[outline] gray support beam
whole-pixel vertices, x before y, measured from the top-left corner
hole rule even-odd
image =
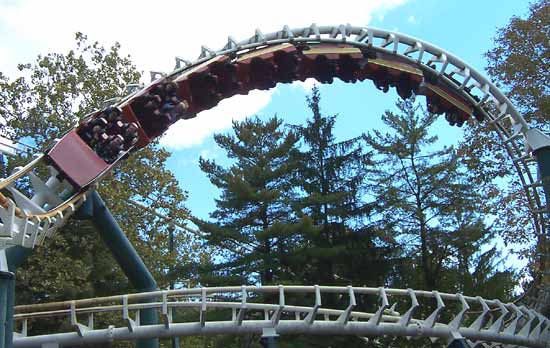
[[[47,342],[49,343],[45,343],[40,347],[43,348],[58,348],[60,347],[58,343],[54,342]]]
[[[131,283],[138,291],[143,292],[159,290],[156,282],[137,252],[134,248],[97,192],[93,191],[90,195],[89,199],[84,205],[89,204],[93,204],[93,216],[92,221],[100,236]],[[156,324],[158,321],[157,314],[154,309],[142,309],[140,312],[140,324],[145,325]],[[158,338],[141,339],[136,341],[136,348],[158,348]]]
[[[81,337],[75,332],[54,334],[43,336],[34,336],[16,339],[14,343],[14,348],[29,348],[40,347],[42,343],[51,342],[56,342],[63,346],[80,345],[99,346],[111,341],[121,341],[157,337],[167,338],[175,336],[209,335],[228,335],[261,334],[263,329],[271,325],[270,321],[260,320],[249,320],[237,326],[234,321],[220,321],[208,322],[203,326],[196,322],[172,323],[168,331],[163,324],[137,327],[132,333],[125,327],[93,330]],[[446,326],[438,326],[431,328],[423,328],[417,325],[399,326],[389,323],[382,323],[376,326],[363,321],[351,321],[346,325],[333,321],[326,321],[318,320],[311,324],[304,321],[281,320],[276,329],[279,335],[294,335],[298,334],[311,335],[325,335],[329,336],[338,335],[368,336],[411,337],[430,337],[444,340],[449,337],[450,329]],[[485,330],[478,331],[462,327],[459,331],[461,335],[472,341],[497,342],[506,345],[537,348],[548,348],[548,342],[513,334],[496,333]]]

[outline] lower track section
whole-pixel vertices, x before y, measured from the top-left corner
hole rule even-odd
[[[550,321],[536,311],[511,303],[504,304],[498,301],[460,295],[423,291],[380,288],[315,286],[281,286],[253,286],[206,288],[160,291],[38,305],[16,307],[16,326],[23,329],[14,340],[14,347],[39,347],[46,343],[57,343],[64,346],[102,343],[158,337],[165,338],[178,336],[261,333],[266,329],[273,329],[278,335],[295,334],[322,335],[353,335],[373,337],[390,336],[394,337],[427,338],[444,342],[459,338],[468,341],[472,346],[482,343],[529,347],[550,347]],[[72,325],[73,331],[33,336],[26,330],[32,322],[46,321],[61,317]],[[142,308],[155,308],[163,324],[142,325],[137,314]],[[110,318],[99,327],[93,324],[101,318]]]

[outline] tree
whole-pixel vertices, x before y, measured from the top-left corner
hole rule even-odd
[[[378,248],[381,244],[376,234],[366,221],[371,209],[364,199],[364,185],[371,159],[364,151],[364,142],[361,136],[337,142],[333,133],[337,115],[326,116],[321,113],[320,103],[321,99],[320,91],[316,86],[307,100],[312,115],[303,126],[294,126],[303,142],[299,156],[298,180],[297,184],[302,194],[296,205],[297,210],[311,219],[313,226],[304,232],[304,248],[303,253],[307,258],[306,264],[312,265],[308,268],[303,268],[304,276],[310,283],[329,284],[349,283],[355,280],[363,284],[372,283],[383,284],[385,258],[383,248]]]
[[[495,235],[494,225],[486,226],[493,218],[486,200],[488,189],[485,181],[477,176],[479,172],[470,170],[471,158],[462,158],[464,154],[452,148],[438,145],[438,138],[432,134],[437,116],[426,112],[412,99],[397,101],[398,113],[388,111],[381,117],[387,128],[387,132],[373,131],[365,136],[372,155],[373,164],[368,180],[369,195],[376,206],[371,217],[399,252],[401,257],[395,257],[392,264],[392,270],[386,282],[391,287],[459,292],[470,295],[511,300],[517,279],[513,271],[503,270],[502,259],[495,247],[489,247]],[[403,339],[381,338],[381,345],[426,347],[434,345],[427,340],[411,342]],[[428,316],[434,308],[426,305],[418,315]]]
[[[474,257],[489,239],[492,228],[485,226],[484,215],[487,211],[484,207],[482,197],[476,186],[471,184],[476,181],[466,169],[454,148],[444,146],[437,150],[437,137],[429,133],[436,119],[436,115],[425,112],[411,99],[397,101],[398,113],[387,111],[382,117],[390,132],[373,131],[366,136],[367,142],[372,149],[374,165],[369,177],[369,189],[376,207],[374,217],[386,232],[391,233],[409,260],[416,260],[396,269],[402,274],[395,277],[408,284],[401,284],[409,287],[457,291],[456,284],[448,279],[455,268],[459,273],[458,285],[470,277],[469,271],[475,262]]]
[[[531,3],[526,17],[513,16],[507,25],[499,29],[494,38],[494,46],[484,54],[487,59],[487,71],[497,86],[505,92],[514,105],[532,126],[548,131],[548,116],[550,112],[550,44],[547,39],[550,34],[550,0],[539,0]],[[537,256],[545,253],[540,250],[549,250],[542,233],[538,234],[531,221],[532,216],[522,183],[518,180],[515,170],[501,141],[494,132],[490,132],[491,126],[487,124],[481,124],[465,130],[465,138],[458,151],[468,158],[468,169],[477,173],[477,182],[484,185],[491,194],[495,205],[499,210],[493,213],[499,217],[495,220],[501,236],[507,245],[519,246],[518,255],[531,261],[525,271],[537,279],[540,275],[540,260]]]
[[[284,129],[282,121],[275,116],[264,122],[256,117],[233,123],[233,135],[216,134],[214,138],[216,142],[234,162],[231,166],[225,168],[219,165],[213,160],[200,159],[200,167],[208,176],[212,184],[221,189],[221,196],[216,201],[216,210],[210,215],[214,222],[197,220],[199,227],[208,234],[208,244],[219,251],[223,251],[223,262],[215,266],[224,276],[224,282],[273,284],[284,282],[290,278],[284,266],[290,256],[295,240],[295,230],[302,224],[293,214],[290,203],[296,193],[292,181],[296,164],[291,159],[291,154],[296,151],[296,143],[298,139],[295,133]]]
[[[539,0],[531,3],[528,15],[525,19],[514,15],[505,27],[499,29],[494,39],[494,47],[485,54],[488,61],[488,66],[487,70],[491,77],[497,81],[500,87],[506,91],[508,96],[515,106],[519,109],[529,122],[534,122],[537,126],[549,130],[548,123],[550,112],[550,43],[548,39],[550,35],[550,0]]]
[[[304,125],[292,126],[289,131],[277,116],[264,122],[256,117],[233,123],[233,135],[216,135],[215,140],[233,162],[229,167],[223,167],[212,161],[201,159],[200,164],[212,183],[222,191],[216,203],[217,209],[209,216],[216,221],[196,221],[202,230],[208,233],[209,244],[218,250],[225,249],[221,262],[212,266],[227,283],[257,282],[263,284],[299,283],[324,284],[365,284],[377,286],[383,282],[385,256],[372,231],[363,223],[368,211],[361,198],[362,183],[368,161],[362,151],[359,138],[337,143],[332,133],[336,116],[326,117],[320,114],[320,92],[316,87],[307,101],[314,116]],[[351,341],[348,337],[316,342],[298,336],[280,343],[284,346],[327,346]],[[343,300],[324,296],[323,303],[327,306]],[[358,308],[366,309],[365,304],[359,299]],[[287,297],[287,304],[300,299]]]
[[[51,144],[54,138],[61,136],[87,114],[93,110],[101,108],[106,99],[120,96],[125,85],[139,80],[140,75],[128,56],[121,56],[119,43],[107,49],[96,42],[91,44],[83,34],[77,33],[76,38],[76,48],[66,54],[54,53],[39,57],[35,63],[18,65],[22,76],[12,81],[0,73],[0,117],[4,122],[0,133],[18,141],[24,141],[42,149]],[[160,287],[166,287],[168,283],[167,270],[176,262],[189,262],[199,257],[201,252],[194,248],[196,241],[185,233],[176,232],[176,253],[168,253],[168,224],[149,212],[136,210],[127,203],[129,199],[146,202],[151,208],[163,212],[184,225],[188,213],[183,204],[186,198],[176,179],[166,168],[166,161],[170,153],[154,145],[135,153],[109,176],[102,181],[98,189],[114,215],[156,278]],[[53,239],[35,251],[18,274],[17,287],[17,302],[26,303],[108,295],[133,291],[124,276],[88,221],[71,220]],[[8,170],[28,160],[23,156],[9,160]]]

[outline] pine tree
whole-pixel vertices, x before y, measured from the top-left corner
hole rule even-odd
[[[388,127],[390,132],[373,131],[365,137],[373,152],[374,167],[369,176],[369,189],[376,205],[375,219],[400,244],[405,256],[413,260],[395,270],[402,273],[394,278],[403,286],[454,291],[466,290],[461,284],[471,279],[470,269],[478,260],[480,248],[491,240],[492,229],[486,226],[484,218],[485,209],[481,194],[474,184],[475,180],[464,165],[453,147],[437,147],[438,137],[430,133],[437,116],[426,112],[412,99],[397,101],[398,114],[388,111],[381,118]],[[454,274],[457,269],[460,274],[457,279]]]
[[[327,116],[321,112],[321,94],[316,86],[307,100],[311,115],[304,125],[291,126],[301,138],[300,151],[296,152],[297,174],[294,182],[300,195],[292,202],[297,215],[310,222],[299,230],[300,242],[295,252],[296,258],[292,268],[296,280],[306,284],[379,286],[383,284],[388,271],[391,252],[388,244],[380,239],[375,228],[367,223],[371,208],[365,203],[364,190],[365,178],[370,166],[369,156],[365,154],[363,137],[361,136],[337,142],[334,132],[337,115]],[[285,347],[341,347],[362,344],[358,337],[340,337],[322,338],[299,336],[285,341]],[[345,300],[325,293],[322,300],[324,306],[337,308],[346,307]],[[363,297],[357,297],[357,311],[372,311],[375,306],[371,303],[365,303]]]
[[[219,275],[223,275],[223,282],[246,283],[260,283],[264,285],[284,282],[292,277],[285,265],[291,257],[291,251],[295,243],[295,230],[303,223],[296,219],[292,212],[290,204],[296,194],[292,181],[296,164],[291,159],[298,139],[295,133],[284,129],[282,121],[275,116],[264,122],[256,117],[233,123],[233,135],[215,135],[215,141],[226,153],[229,158],[235,163],[225,169],[212,160],[200,158],[200,167],[208,176],[211,182],[221,190],[221,196],[216,201],[217,209],[210,215],[214,222],[197,220],[196,222],[207,235],[209,245],[219,251],[223,251],[223,261],[216,266]]]
[[[333,133],[337,116],[326,116],[321,113],[320,105],[321,97],[319,90],[316,86],[307,100],[312,115],[303,126],[293,126],[301,136],[303,143],[299,154],[298,183],[302,196],[296,205],[299,212],[311,219],[313,226],[308,230],[304,230],[304,254],[307,258],[309,267],[303,269],[304,277],[309,283],[330,284],[338,284],[354,282],[364,284],[382,282],[384,267],[379,267],[383,262],[383,256],[376,244],[377,237],[367,223],[367,219],[370,209],[364,198],[364,181],[370,162],[369,158],[364,152],[364,142],[361,136],[338,142]]]

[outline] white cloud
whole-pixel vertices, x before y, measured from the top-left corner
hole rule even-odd
[[[375,15],[380,16],[408,0],[372,0],[355,3],[351,12],[349,6],[313,6],[307,1],[280,0],[271,4],[267,11],[264,5],[252,0],[234,1],[177,1],[159,0],[152,2],[97,0],[92,2],[23,0],[0,4],[0,51],[2,56],[0,70],[10,75],[16,73],[15,64],[32,61],[37,54],[55,51],[65,51],[74,47],[74,33],[80,31],[106,45],[110,45],[115,41],[121,42],[124,53],[131,53],[133,61],[144,71],[171,71],[174,67],[174,57],[178,56],[192,60],[197,59],[202,44],[215,49],[222,48],[228,35],[240,40],[250,37],[257,27],[265,33],[280,30],[284,24],[294,27],[303,27],[315,22],[320,25],[348,23],[355,25],[367,25]],[[180,142],[168,135],[164,141],[167,146],[176,147],[197,144],[212,132],[228,125],[229,115],[218,108],[210,113],[202,115],[189,126],[177,125]],[[252,114],[268,103],[272,92],[237,98],[239,102],[230,109],[232,117],[243,118],[244,113]],[[214,114],[220,115],[218,120],[203,121],[199,120]],[[310,87],[307,82],[303,88]]]
[[[408,22],[412,24],[416,24],[417,22],[417,20],[415,16],[414,15],[410,15],[407,20]]]
[[[163,145],[173,149],[185,148],[200,144],[209,136],[213,133],[230,127],[233,120],[241,120],[249,116],[257,113],[267,105],[271,99],[274,89],[266,91],[253,90],[247,95],[236,95],[228,99],[222,100],[217,107],[200,113],[195,118],[187,120],[182,120],[173,125],[162,138],[160,143]]]
[[[319,84],[317,80],[313,78],[309,78],[303,81],[294,81],[291,85],[292,87],[296,87],[301,88],[307,93],[309,93],[313,87],[314,87]]]
[[[10,63],[11,65],[14,60],[12,50],[7,47],[3,46],[0,46],[0,67],[9,65]]]
[[[203,149],[202,151],[201,149],[199,156],[204,158],[208,158],[212,155],[214,156],[212,157],[217,157],[215,153],[213,153],[209,150],[207,149]]]

